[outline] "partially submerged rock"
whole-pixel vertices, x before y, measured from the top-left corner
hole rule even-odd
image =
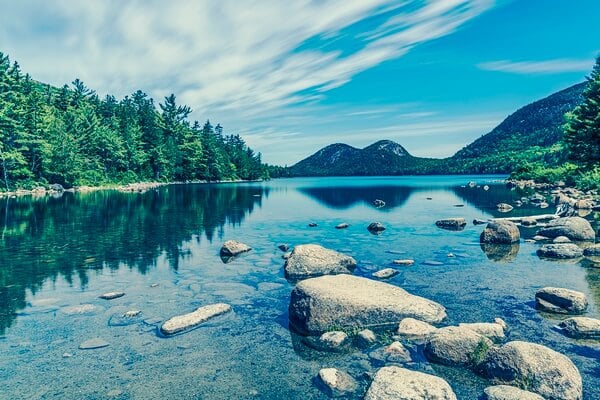
[[[416,262],[412,259],[396,259],[392,261],[393,264],[398,265],[409,266],[414,264]]]
[[[600,320],[586,317],[571,317],[564,320],[558,324],[558,328],[567,336],[580,339],[600,339]]]
[[[466,328],[486,337],[495,342],[504,340],[506,336],[505,331],[506,327],[506,323],[502,320],[498,318],[496,322],[490,323],[459,323],[458,327]]]
[[[290,322],[299,332],[307,334],[316,334],[328,331],[331,327],[350,328],[383,327],[392,326],[404,318],[411,317],[433,323],[441,322],[447,316],[444,307],[430,300],[410,294],[403,289],[386,283],[349,275],[335,275],[308,279],[300,282],[292,292],[289,307]]]
[[[587,309],[588,303],[587,299],[584,293],[568,289],[552,287],[545,287],[536,292],[535,296],[536,306],[539,309],[548,312],[567,314],[581,314]]]
[[[387,268],[380,270],[373,273],[372,276],[379,279],[388,279],[392,277],[398,275],[399,271],[392,268]]]
[[[329,331],[331,332],[326,332],[322,334],[319,338],[319,340],[323,347],[330,349],[337,349],[341,347],[346,344],[348,340],[348,336],[345,332],[341,331]]]
[[[223,245],[220,251],[220,255],[223,257],[235,257],[243,253],[250,251],[251,247],[243,243],[233,240],[227,240]]]
[[[495,347],[489,350],[485,359],[480,367],[480,371],[484,376],[497,382],[516,386],[539,394],[544,398],[556,400],[582,400],[582,379],[578,370],[569,358],[545,346],[521,341],[512,341],[500,347]]]
[[[588,247],[583,250],[583,255],[587,257],[595,257],[600,256],[600,244],[595,244],[593,245]]]
[[[503,203],[498,203],[497,206],[498,211],[503,212],[508,212],[512,210],[513,210],[513,206],[509,205],[511,204]]]
[[[288,251],[290,247],[289,244],[282,243],[284,244],[279,244],[278,247],[281,251],[286,252]]]
[[[509,244],[518,243],[520,239],[520,233],[516,224],[507,220],[495,220],[488,223],[488,224],[480,236],[480,242],[488,244]]]
[[[563,218],[559,218],[549,222],[546,226],[538,231],[538,235],[545,236],[549,238],[555,238],[559,236],[565,236],[571,240],[576,241],[594,241],[596,236],[594,230],[589,222],[583,218],[579,217],[565,217]]]
[[[551,244],[545,244],[540,247],[536,252],[539,257],[547,258],[560,259],[571,259],[578,258],[583,256],[583,251],[580,247],[573,243],[553,243]]]
[[[451,366],[458,365],[477,365],[483,360],[492,343],[488,338],[472,330],[462,327],[457,327],[452,326],[439,329],[430,335],[425,344],[424,352],[427,358],[432,361],[438,363]]]
[[[203,306],[190,313],[173,317],[164,322],[160,328],[161,333],[168,336],[192,329],[214,317],[230,312],[232,310],[230,305],[221,303],[214,304]]]
[[[463,230],[467,224],[465,218],[445,218],[447,219],[443,219],[436,221],[435,225],[443,229],[452,230]]]
[[[315,244],[297,245],[285,262],[284,269],[286,278],[291,279],[301,279],[324,275],[347,274],[351,274],[357,264],[355,259],[351,257]]]
[[[544,398],[537,394],[517,388],[517,387],[506,385],[496,385],[494,386],[490,386],[484,389],[484,393],[483,400],[544,400]]]
[[[105,293],[99,296],[99,298],[107,300],[111,300],[114,299],[119,298],[125,295],[125,293],[120,291],[113,291],[115,292],[111,292]]]
[[[437,328],[430,324],[413,318],[405,318],[400,321],[397,331],[398,334],[409,339],[423,340],[433,333],[437,331]]]
[[[324,368],[319,371],[319,377],[324,385],[328,388],[329,394],[331,396],[340,396],[355,391],[358,387],[357,382],[347,373],[334,368]]]
[[[447,382],[439,377],[395,366],[388,366],[378,370],[364,398],[366,400],[457,400],[456,396]]]
[[[564,236],[556,236],[558,237],[554,238],[552,242],[556,244],[567,243],[571,243],[571,241],[568,237]]]
[[[358,344],[362,346],[368,346],[373,344],[377,342],[377,337],[375,333],[371,330],[369,329],[364,329],[359,332],[358,331],[357,338]]]
[[[341,223],[337,225],[334,227],[337,229],[344,229],[349,227],[349,224],[347,223]]]
[[[382,232],[386,229],[384,225],[382,223],[378,222],[372,222],[372,223],[368,225],[367,230],[368,228],[369,232],[376,234],[380,234]]]

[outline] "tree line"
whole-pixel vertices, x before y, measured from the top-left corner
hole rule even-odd
[[[238,134],[226,135],[221,124],[213,126],[208,119],[203,125],[197,121],[190,122],[191,107],[177,103],[175,95],[168,96],[157,107],[153,99],[140,90],[119,100],[110,94],[102,98],[78,79],[60,88],[38,82],[22,72],[17,62],[11,62],[8,56],[0,52],[0,178],[2,190],[33,187],[54,183],[66,186],[118,184],[146,181],[185,181],[252,180],[269,178],[269,169],[276,172],[277,168],[262,163],[260,153],[255,153]]]

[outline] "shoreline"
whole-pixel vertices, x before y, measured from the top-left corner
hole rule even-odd
[[[90,186],[76,186],[66,189],[57,184],[52,184],[45,186],[39,186],[33,189],[18,189],[6,192],[0,192],[0,199],[5,198],[12,198],[28,196],[41,197],[51,195],[58,195],[64,193],[88,193],[98,191],[113,190],[125,193],[144,193],[150,190],[160,187],[170,185],[203,184],[243,183],[254,182],[261,182],[264,180],[225,180],[213,181],[199,180],[197,181],[152,182],[139,182],[121,185],[112,185]]]

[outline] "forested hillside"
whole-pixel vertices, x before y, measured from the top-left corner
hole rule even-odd
[[[59,183],[67,187],[75,185],[97,185],[146,181],[158,181],[221,180],[238,179],[250,180],[268,177],[269,167],[261,163],[261,153],[255,154],[238,135],[226,135],[220,123],[214,126],[207,120],[203,125],[197,121],[190,122],[188,118],[192,110],[184,105],[177,104],[175,95],[168,96],[157,107],[153,99],[140,90],[120,100],[111,95],[101,98],[78,79],[72,82],[72,86],[54,87],[36,81],[21,71],[18,63],[10,61],[7,55],[0,52],[0,178],[2,190],[11,190],[15,188],[29,188],[50,183]]]

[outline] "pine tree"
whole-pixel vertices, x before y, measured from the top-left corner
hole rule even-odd
[[[566,115],[567,121],[564,139],[567,145],[569,153],[569,159],[585,168],[590,168],[600,165],[600,57],[599,55],[590,75],[587,79],[587,86],[583,93],[584,99],[583,103],[576,107],[574,111]]]

